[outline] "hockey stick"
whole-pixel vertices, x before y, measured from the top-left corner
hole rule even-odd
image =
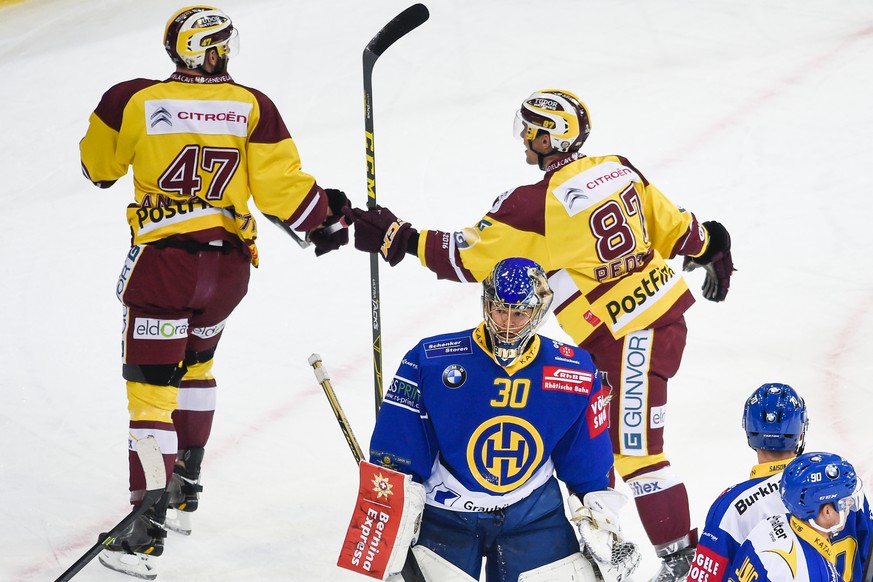
[[[316,377],[323,389],[348,444],[357,464],[363,460],[363,455],[359,445],[353,433],[349,422],[339,403],[335,393],[330,382],[330,378],[319,354],[313,353],[308,360],[309,364],[312,366]]]
[[[157,442],[153,435],[136,440],[136,451],[144,472],[146,483],[146,492],[140,504],[136,507],[107,533],[101,533],[97,542],[58,578],[54,582],[65,582],[71,579],[86,565],[97,556],[105,547],[114,542],[116,537],[123,532],[137,519],[156,503],[164,492],[166,487],[166,474],[163,457]]]
[[[321,355],[313,353],[308,360],[313,369],[316,377],[323,389],[357,464],[360,464],[363,459],[362,451],[332,387],[329,375],[322,362]],[[419,566],[411,547],[410,546],[401,575],[405,582],[427,582]]]
[[[278,217],[270,215],[265,215],[265,217],[294,239],[301,248],[305,249],[310,245],[310,241],[301,238],[294,230]]]
[[[376,192],[375,151],[374,130],[372,74],[377,59],[393,44],[402,37],[424,23],[429,18],[429,10],[421,3],[410,6],[385,25],[369,42],[363,52],[364,94],[366,158],[367,174],[368,210],[377,206]],[[382,381],[382,351],[378,256],[374,253],[370,255],[372,327],[375,403],[375,409],[377,413],[381,404],[383,394]]]

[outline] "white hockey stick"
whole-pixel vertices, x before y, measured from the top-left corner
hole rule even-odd
[[[98,542],[84,554],[58,578],[54,582],[65,582],[71,579],[107,546],[114,542],[117,536],[125,530],[160,499],[166,487],[166,473],[163,457],[156,439],[152,436],[147,436],[136,441],[136,452],[142,466],[146,482],[146,492],[142,501],[126,516],[107,533],[100,534]]]

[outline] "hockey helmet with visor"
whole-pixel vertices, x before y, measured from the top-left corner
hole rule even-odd
[[[164,39],[165,49],[172,60],[179,66],[189,69],[196,69],[203,66],[207,52],[213,48],[217,51],[219,58],[225,61],[239,52],[239,44],[238,33],[228,16],[219,9],[208,6],[193,6],[182,9],[172,16],[166,25]]]
[[[584,103],[575,95],[567,91],[552,89],[546,89],[535,92],[525,99],[516,114],[513,134],[527,142],[534,140],[541,132],[548,133],[553,150],[560,152],[578,151],[586,140],[590,132],[590,116]]]
[[[843,529],[849,512],[861,510],[864,502],[861,482],[853,466],[845,459],[836,454],[821,452],[803,454],[791,461],[786,467],[781,478],[780,493],[785,506],[793,515],[808,522],[817,529],[826,533],[835,533]],[[839,513],[839,522],[829,528],[824,528],[814,522],[822,507],[830,502]]]

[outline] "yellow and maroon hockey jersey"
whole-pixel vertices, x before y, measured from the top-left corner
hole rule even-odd
[[[452,233],[424,229],[419,237],[418,258],[440,278],[470,282],[483,280],[499,260],[518,255],[538,262],[547,272],[555,297],[553,304],[557,320],[565,331],[580,345],[607,334],[615,338],[678,318],[694,301],[684,278],[664,261],[678,254],[696,256],[702,253],[708,243],[707,234],[691,213],[675,205],[622,156],[591,157],[573,153],[547,167],[544,180],[503,193],[476,226]]]
[[[321,225],[327,213],[327,197],[313,177],[303,172],[296,147],[274,103],[260,91],[235,84],[228,74],[210,78],[176,72],[166,81],[136,79],[115,85],[106,92],[90,118],[90,125],[79,146],[85,176],[100,187],[109,187],[133,166],[135,200],[126,211],[133,244],[150,243],[171,236],[223,231],[242,240],[252,251],[254,264],[258,258],[253,244],[258,230],[247,203],[251,196],[261,213],[278,218],[295,230],[306,231]]]

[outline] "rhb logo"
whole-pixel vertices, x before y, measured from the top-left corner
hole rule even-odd
[[[545,366],[543,373],[543,389],[587,395],[592,391],[594,377],[592,373],[580,370],[576,370],[554,366]]]

